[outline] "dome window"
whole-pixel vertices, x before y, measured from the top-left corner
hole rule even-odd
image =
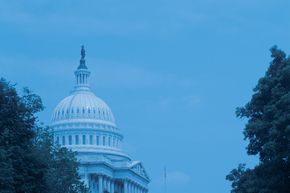
[[[60,109],[58,112],[58,117],[60,114]]]
[[[115,138],[113,138],[113,147],[115,147]]]
[[[99,116],[101,114],[99,108],[98,110]]]
[[[64,115],[64,110],[62,110],[62,115]]]
[[[72,109],[71,113],[73,114],[74,113],[73,106]]]
[[[92,135],[90,135],[90,145],[92,145]]]
[[[79,106],[77,109],[77,113],[79,113]]]
[[[77,134],[75,137],[75,144],[78,145],[79,143],[79,138]]]
[[[96,113],[95,108],[93,108],[94,115]]]
[[[86,137],[87,136],[83,135],[83,145],[87,144],[86,143]]]
[[[99,145],[99,135],[98,137],[97,135],[96,140],[97,145]]]
[[[106,145],[105,140],[105,135],[103,138],[103,146],[105,146]]]
[[[85,110],[83,106],[82,114],[83,113],[85,113]]]
[[[69,114],[69,109],[67,107],[67,113],[65,114]]]
[[[73,136],[69,135],[69,145],[72,145],[72,137]]]
[[[103,114],[105,117],[105,112],[103,110]]]
[[[111,145],[110,140],[110,136],[108,139],[108,145],[110,148]]]
[[[90,113],[90,108],[88,108],[88,113]]]

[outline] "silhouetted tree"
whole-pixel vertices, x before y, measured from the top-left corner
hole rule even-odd
[[[78,181],[81,179],[78,172],[79,163],[76,157],[76,153],[63,147],[55,146],[52,141],[52,134],[47,126],[45,129],[37,125],[37,118],[34,114],[44,109],[40,97],[32,93],[25,87],[21,96],[16,92],[15,85],[12,85],[1,78],[0,83],[0,193],[17,192],[18,193],[31,192],[52,192],[56,193],[81,192],[89,192],[87,187],[84,186],[83,182]]]
[[[237,117],[242,118],[249,118],[244,130],[245,140],[250,140],[246,150],[248,155],[259,155],[260,163],[253,169],[245,169],[245,164],[240,164],[238,169],[233,169],[230,174],[226,176],[226,179],[232,182],[232,193],[280,193],[290,192],[290,165],[289,161],[290,153],[290,57],[286,58],[286,54],[275,46],[270,49],[273,60],[270,64],[269,68],[266,72],[265,76],[261,78],[255,88],[253,89],[254,93],[250,102],[245,105],[245,107],[237,108],[236,113]]]

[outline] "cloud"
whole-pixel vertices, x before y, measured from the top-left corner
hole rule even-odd
[[[130,154],[128,155],[133,154],[136,152],[137,148],[134,146],[130,144],[125,141],[122,142],[122,147],[124,152]]]
[[[91,60],[92,65],[94,63],[99,65],[97,67],[93,66],[90,67],[90,70],[97,73],[96,76],[100,85],[107,86],[130,87],[136,87],[140,88],[145,87],[165,87],[163,86],[172,87],[178,86],[185,87],[189,87],[194,85],[196,81],[190,77],[179,77],[174,75],[170,73],[167,73],[163,71],[158,71],[148,70],[141,67],[130,64],[125,64],[114,61],[107,60],[105,61]]]
[[[183,101],[190,106],[193,106],[198,105],[202,103],[202,97],[197,95],[190,95],[192,96],[187,96],[182,98]]]
[[[116,3],[112,4],[108,3],[91,1],[87,3],[69,2],[47,3],[40,3],[36,1],[31,1],[27,4],[19,3],[16,5],[7,1],[2,1],[0,8],[0,22],[8,23],[21,28],[22,32],[45,35],[53,33],[65,35],[76,35],[109,34],[139,34],[150,33],[157,34],[158,36],[186,29],[202,22],[208,17],[203,14],[193,10],[189,10],[178,3],[161,4],[154,2]],[[156,3],[161,8],[157,10],[153,8],[152,3]],[[64,6],[67,9],[59,9]],[[146,5],[149,9],[145,9]]]
[[[158,102],[158,106],[160,106],[164,108],[170,107],[171,108],[172,106],[185,108],[188,107],[195,107],[201,105],[202,105],[202,97],[198,95],[188,95],[190,96],[178,97],[162,97]]]
[[[167,172],[166,177],[166,183],[168,187],[173,186],[179,186],[188,184],[191,180],[191,177],[188,175],[180,171],[175,171],[171,172]],[[163,175],[159,177],[161,178],[152,181],[152,184],[157,184],[155,185],[163,186],[164,184],[164,180],[165,180]]]

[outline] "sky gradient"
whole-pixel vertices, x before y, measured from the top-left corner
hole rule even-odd
[[[114,0],[60,1],[16,1],[0,0],[0,75],[13,84],[17,83],[18,92],[25,86],[41,97],[46,109],[37,115],[45,125],[49,125],[51,115],[56,105],[72,91],[74,86],[74,72],[79,65],[81,45],[86,47],[86,64],[91,73],[91,88],[97,96],[106,102],[112,111],[117,125],[124,135],[123,148],[133,160],[141,160],[151,179],[149,186],[149,193],[164,193],[164,164],[167,169],[167,193],[185,192],[208,193],[230,192],[230,182],[225,180],[225,176],[240,163],[245,163],[251,168],[259,162],[256,156],[247,156],[245,148],[247,144],[242,133],[247,120],[235,118],[235,108],[245,105],[251,98],[253,88],[265,73],[271,60],[269,49],[275,45],[286,52],[288,57],[290,50],[290,0],[218,0],[187,1],[159,0],[118,1]]]

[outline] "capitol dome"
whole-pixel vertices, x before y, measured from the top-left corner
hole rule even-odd
[[[85,63],[85,51],[82,45],[80,64],[75,72],[75,84],[74,89],[69,96],[62,100],[56,107],[52,113],[50,127],[53,133],[53,139],[55,143],[78,152],[77,159],[80,160],[79,173],[82,179],[92,193],[102,193],[106,190],[112,193],[116,192],[121,193],[148,193],[148,184],[150,181],[149,177],[141,161],[131,161],[130,157],[122,149],[122,144],[123,136],[116,125],[112,111],[106,103],[95,95],[90,89],[89,78],[91,73],[88,69]]]
[[[89,78],[91,73],[86,66],[84,56],[85,56],[83,48],[80,64],[75,72],[75,85],[74,89],[69,96],[64,99],[57,105],[52,114],[51,119],[50,128],[53,130],[56,143],[72,149],[78,152],[82,160],[86,160],[88,154],[105,154],[116,159],[119,157],[121,159],[125,158],[130,160],[129,156],[122,151],[122,144],[123,136],[115,123],[114,117],[112,112],[108,105],[91,91],[89,83]]]
[[[106,103],[99,98],[95,96],[94,92],[88,91],[74,91],[71,95],[62,100],[53,111],[51,119],[51,126],[63,122],[86,122],[88,121],[92,123],[104,123],[109,125],[116,126],[112,112]]]

